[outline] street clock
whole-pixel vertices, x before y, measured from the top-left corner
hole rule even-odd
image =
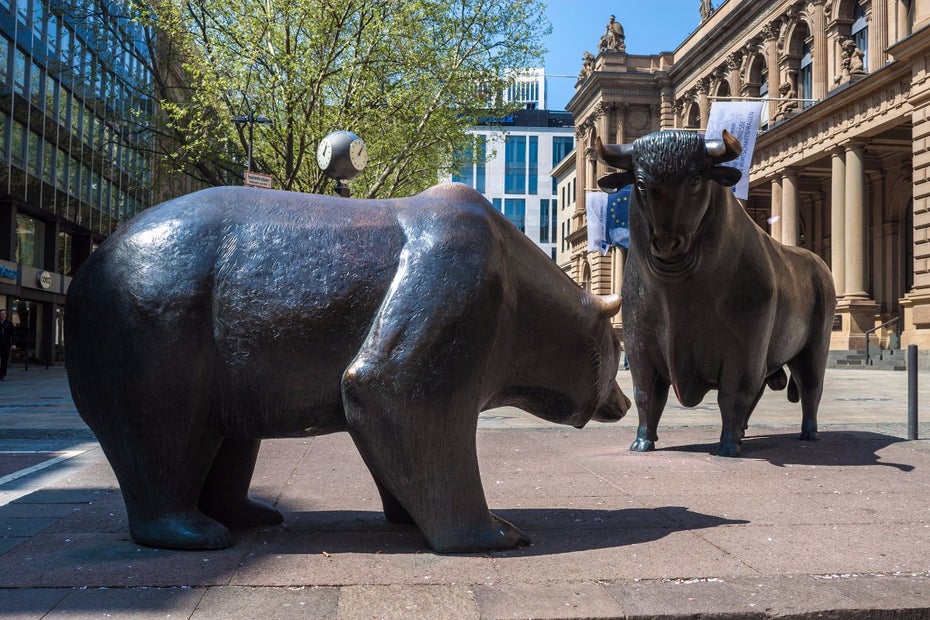
[[[363,140],[353,133],[346,131],[335,131],[323,138],[318,147],[317,154],[317,163],[321,170],[329,177],[338,181],[351,179],[358,175],[365,167],[368,159],[366,146]]]

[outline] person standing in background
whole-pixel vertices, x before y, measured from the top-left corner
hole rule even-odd
[[[7,373],[10,356],[13,342],[14,326],[7,316],[7,311],[4,309],[0,309],[0,381],[4,380]]]

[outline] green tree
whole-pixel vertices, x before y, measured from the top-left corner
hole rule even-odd
[[[369,166],[351,185],[355,196],[385,197],[411,194],[431,185],[458,164],[451,154],[468,151],[466,129],[482,118],[496,118],[509,112],[497,96],[514,70],[541,65],[542,39],[550,30],[541,0],[232,0],[159,0],[131,4],[132,17],[146,26],[154,94],[161,122],[149,122],[154,144],[171,171],[185,173],[208,185],[224,184],[241,173],[248,147],[248,126],[232,120],[250,112],[270,118],[274,123],[254,126],[253,170],[273,175],[276,187],[290,190],[326,193],[333,183],[322,176],[316,164],[316,146],[328,132],[340,129],[352,131],[367,141]],[[96,0],[98,5],[112,8],[111,2]]]

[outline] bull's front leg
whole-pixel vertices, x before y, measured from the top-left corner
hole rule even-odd
[[[734,391],[721,389],[718,394],[718,405],[721,413],[722,427],[717,456],[736,457],[741,454],[741,442],[750,417],[764,390],[764,385],[761,389],[755,388],[747,388]]]
[[[657,427],[667,401],[669,387],[669,383],[660,377],[655,368],[648,364],[642,364],[634,363],[632,367],[634,384],[633,390],[639,422],[636,438],[630,447],[630,451],[643,452],[654,450],[657,439]]]

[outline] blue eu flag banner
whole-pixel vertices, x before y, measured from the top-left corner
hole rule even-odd
[[[610,194],[607,205],[605,221],[608,241],[610,244],[618,247],[629,248],[629,204],[632,186],[628,185],[614,194]]]

